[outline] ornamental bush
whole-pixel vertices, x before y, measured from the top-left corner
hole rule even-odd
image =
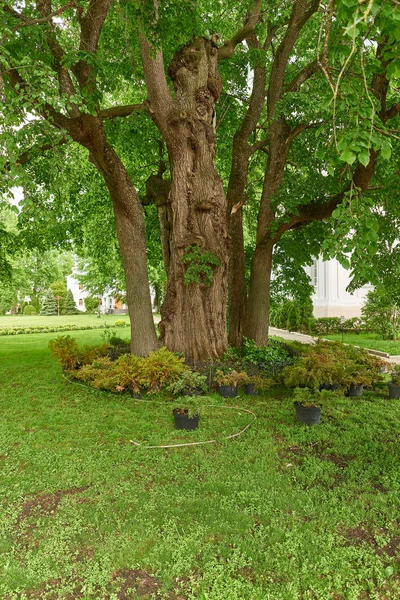
[[[23,313],[26,316],[33,315],[37,315],[37,312],[35,308],[32,304],[26,304],[24,308]]]

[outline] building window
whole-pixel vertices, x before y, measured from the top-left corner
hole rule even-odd
[[[84,302],[83,303],[83,299],[79,299],[79,306],[83,306]]]
[[[83,285],[81,284],[79,284],[79,290],[83,290]]]
[[[315,291],[316,291],[318,283],[318,265],[317,261],[314,261],[314,263],[311,269],[311,282],[315,289]]]
[[[103,300],[101,299],[99,299],[99,305],[102,306],[103,304]]]

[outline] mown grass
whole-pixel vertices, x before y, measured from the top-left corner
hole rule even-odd
[[[357,345],[361,347],[386,352],[390,355],[400,355],[400,340],[382,340],[379,335],[374,333],[352,334],[345,333],[343,337],[344,342],[347,343]],[[342,341],[342,334],[323,335],[324,338],[338,341]]]
[[[400,401],[389,401],[385,387],[360,399],[337,397],[324,407],[321,425],[309,428],[295,422],[290,393],[278,387],[259,398],[242,397],[231,402],[255,411],[258,420],[240,438],[211,445],[151,451],[131,444],[131,440],[152,443],[198,440],[232,433],[249,422],[249,414],[220,408],[221,399],[212,396],[217,406],[207,409],[198,432],[175,433],[171,425],[170,406],[134,402],[130,397],[98,393],[66,382],[46,347],[53,334],[0,338],[0,597],[4,599],[102,599],[153,598],[175,600],[323,600],[394,599],[400,596],[399,449]],[[90,343],[102,340],[97,331],[76,332],[77,339]]]
[[[0,328],[26,327],[41,326],[54,326],[69,325],[73,324],[82,326],[85,325],[97,325],[105,323],[111,325],[118,320],[123,320],[129,323],[129,319],[128,315],[101,315],[99,319],[97,315],[93,315],[82,313],[81,314],[71,315],[50,316],[38,315],[24,316],[26,315],[14,315],[0,316]]]

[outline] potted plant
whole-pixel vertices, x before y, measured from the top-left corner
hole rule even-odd
[[[299,422],[309,425],[320,424],[321,406],[321,400],[323,400],[326,394],[332,393],[325,390],[313,392],[312,390],[305,388],[294,388],[294,402],[296,418]]]
[[[182,396],[177,399],[178,406],[173,409],[173,413],[176,429],[193,430],[198,428],[201,411],[201,407],[198,396]]]
[[[195,371],[188,369],[182,373],[178,379],[170,384],[166,389],[176,395],[198,396],[204,394],[207,390],[207,377]]]
[[[271,380],[263,375],[259,374],[249,375],[244,382],[244,387],[246,395],[255,396],[259,392],[267,390],[271,385]]]
[[[238,386],[246,382],[248,378],[247,373],[243,372],[238,372],[235,370],[225,373],[221,370],[217,368],[214,378],[219,387],[219,392],[221,396],[231,398],[236,396],[238,392]]]
[[[389,394],[389,398],[396,399],[400,399],[400,364],[392,363],[391,366],[392,369],[390,374],[391,376],[391,381],[388,382]]]
[[[345,395],[349,397],[361,397],[364,390],[364,386],[368,386],[372,384],[375,378],[372,371],[363,366],[356,364],[358,363],[349,364],[343,379],[343,384],[345,388]]]
[[[304,348],[303,355],[297,358],[293,365],[285,367],[282,372],[282,378],[285,385],[289,387],[304,387],[315,390],[327,388],[331,388],[331,386],[340,386],[344,371],[344,364],[348,361],[339,351],[336,343],[324,343],[318,342],[317,344]]]

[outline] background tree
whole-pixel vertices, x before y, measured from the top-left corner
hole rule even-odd
[[[51,316],[59,314],[58,313],[58,307],[57,302],[52,293],[50,289],[42,301],[40,312],[41,315]]]
[[[78,309],[77,309],[73,295],[71,290],[69,288],[68,290],[66,296],[62,304],[62,314],[66,315],[77,314],[79,313]]]

